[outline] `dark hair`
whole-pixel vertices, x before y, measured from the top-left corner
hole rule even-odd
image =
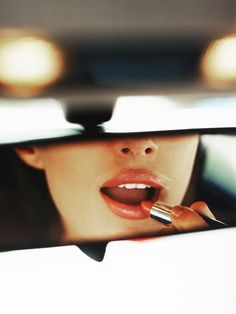
[[[230,193],[227,187],[222,187],[221,182],[220,182],[214,178],[214,173],[209,173],[206,175],[207,170],[206,167],[208,158],[207,153],[209,148],[202,144],[201,137],[200,136],[200,140],[193,170],[188,190],[185,197],[184,201],[184,205],[190,206],[192,202],[198,201],[202,201],[206,202],[211,211],[216,218],[223,221],[230,226],[236,226],[236,201],[235,196]],[[222,163],[221,168],[216,170],[219,171],[224,172],[223,165]],[[225,167],[229,166],[227,160],[224,159]],[[232,181],[231,184],[235,184]]]
[[[57,210],[52,200],[47,187],[44,171],[38,170],[28,166],[20,160],[13,148],[9,147],[0,148],[0,218],[0,249],[5,249],[28,247],[36,247],[59,244],[63,231],[61,220]]]

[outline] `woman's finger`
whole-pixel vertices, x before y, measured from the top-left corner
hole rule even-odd
[[[159,232],[158,235],[162,236],[167,235],[174,234],[178,232],[178,230],[173,226],[175,225],[170,224],[172,225],[168,225]]]
[[[198,215],[198,213],[191,208],[187,207],[180,206],[176,206],[172,208],[171,213],[171,219],[172,223],[177,230],[181,232],[186,231],[197,230],[206,229],[208,228],[208,224]]]
[[[199,201],[194,203],[189,207],[191,208],[195,211],[201,215],[211,217],[209,218],[215,219],[215,217],[210,210],[206,203],[202,201]]]

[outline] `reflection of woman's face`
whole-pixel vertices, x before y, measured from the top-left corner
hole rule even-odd
[[[169,205],[175,205],[180,204],[188,186],[192,171],[198,143],[198,134],[190,135],[166,136],[143,138],[131,138],[83,143],[74,143],[51,145],[39,148],[40,157],[44,168],[50,192],[63,221],[65,230],[64,241],[87,241],[119,239],[152,234],[158,232],[166,226],[147,218],[140,205],[143,200],[160,200]]]

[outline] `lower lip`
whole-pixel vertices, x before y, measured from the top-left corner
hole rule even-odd
[[[103,193],[101,193],[103,198],[108,205],[112,212],[118,216],[125,219],[134,220],[140,220],[149,218],[149,214],[143,211],[140,205],[129,205],[121,203],[112,199]]]

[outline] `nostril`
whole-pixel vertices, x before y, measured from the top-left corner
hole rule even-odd
[[[118,154],[118,156],[127,158],[138,157],[142,158],[143,157],[153,157],[158,150],[158,147],[155,142],[152,141],[148,139],[137,139],[139,140],[133,139],[135,140],[127,140],[120,143],[119,141],[115,147],[115,149]]]
[[[130,149],[126,147],[125,147],[121,149],[121,152],[125,155],[127,155],[130,151]]]
[[[153,151],[154,150],[150,147],[149,147],[145,149],[145,154],[148,155],[152,153]]]

